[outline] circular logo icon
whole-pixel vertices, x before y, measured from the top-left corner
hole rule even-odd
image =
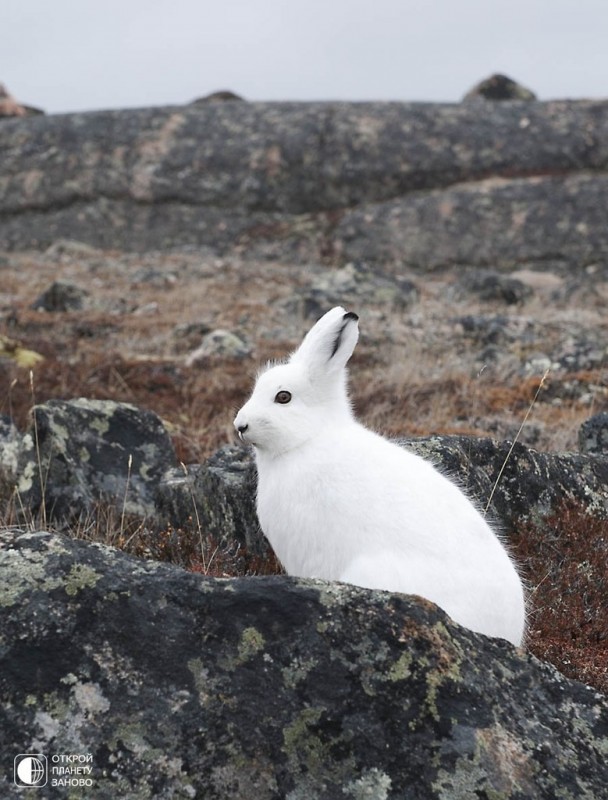
[[[16,764],[16,777],[22,786],[38,786],[46,783],[46,760],[43,756],[35,755],[24,755]]]

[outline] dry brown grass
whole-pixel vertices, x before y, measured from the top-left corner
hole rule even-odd
[[[539,529],[526,524],[515,531],[511,539],[516,557],[523,567],[531,587],[529,616],[528,647],[537,656],[554,664],[565,675],[585,682],[608,694],[608,608],[606,602],[608,595],[608,523],[604,520],[592,517],[583,509],[571,504],[566,504],[554,512]]]

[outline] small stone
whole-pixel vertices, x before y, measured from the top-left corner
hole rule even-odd
[[[604,455],[608,454],[608,412],[600,412],[587,420],[580,426],[578,438],[580,452],[584,454],[599,454]]]
[[[507,305],[521,304],[533,295],[533,290],[521,280],[489,270],[477,270],[464,276],[459,282],[460,289],[475,295],[481,300],[490,302],[494,301],[501,302]]]
[[[77,311],[81,310],[85,307],[89,297],[89,293],[85,290],[70,281],[62,280],[57,280],[41,295],[38,298],[32,305],[32,309],[50,312],[58,312]]]
[[[352,307],[362,304],[368,305],[372,304],[387,305],[397,310],[409,309],[419,298],[419,288],[409,279],[401,275],[396,276],[385,274],[364,262],[349,262],[344,268],[328,270],[313,282],[310,287],[294,298],[290,298],[287,304],[290,311],[298,314],[305,319],[317,319],[331,307],[337,305],[345,305]]]
[[[205,335],[201,344],[198,348],[188,355],[186,359],[186,366],[191,367],[204,362],[207,358],[216,357],[233,358],[240,359],[245,358],[251,354],[251,347],[241,338],[232,332],[222,329],[217,329]]]

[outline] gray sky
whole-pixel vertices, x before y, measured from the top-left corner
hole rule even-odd
[[[19,100],[52,112],[184,103],[218,89],[230,89],[250,100],[419,100],[457,102],[473,84],[495,72],[503,72],[533,90],[542,99],[573,97],[608,98],[608,0],[69,0],[0,0],[0,79]]]

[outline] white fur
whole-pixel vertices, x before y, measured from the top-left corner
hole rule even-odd
[[[346,366],[358,339],[357,317],[336,306],[318,321],[286,364],[269,367],[259,377],[252,395],[234,420],[242,439],[254,445],[258,474],[257,512],[261,526],[289,575],[342,581],[366,587],[419,595],[441,606],[455,621],[476,631],[521,645],[525,624],[525,604],[521,580],[504,546],[475,507],[459,488],[424,459],[368,430],[354,419],[347,396]],[[291,392],[291,401],[283,405],[274,399],[281,390]]]

